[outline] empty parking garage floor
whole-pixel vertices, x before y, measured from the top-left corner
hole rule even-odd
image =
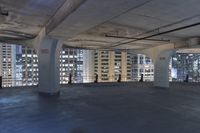
[[[200,84],[190,83],[171,83],[169,89],[157,88],[153,87],[152,83],[101,83],[97,84],[82,84],[66,86],[62,86],[60,97],[54,98],[39,96],[36,88],[22,88],[4,89],[0,90],[0,133],[180,133],[199,133],[200,129],[200,90],[199,88]]]

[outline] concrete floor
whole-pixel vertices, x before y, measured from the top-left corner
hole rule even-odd
[[[6,89],[0,90],[0,133],[200,133],[200,84],[172,83],[170,89],[154,88],[151,83],[104,83],[102,84],[94,84],[74,85],[62,87],[62,92],[60,98],[54,98],[42,97],[37,95],[37,90],[33,88],[13,89]]]

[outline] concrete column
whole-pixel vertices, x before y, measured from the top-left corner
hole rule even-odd
[[[166,51],[168,52],[163,52],[159,55],[158,56],[154,61],[154,86],[168,88],[169,86],[169,63],[171,56],[174,53],[171,51]]]
[[[39,94],[50,95],[55,95],[59,94],[60,83],[59,82],[60,78],[58,77],[60,76],[59,71],[59,61],[60,51],[62,47],[62,41],[57,39],[48,37],[44,37],[44,38],[41,42],[40,48],[39,51],[39,90]]]
[[[171,43],[150,48],[140,51],[136,51],[133,53],[140,53],[145,54],[153,60],[154,64],[154,86],[162,87],[166,87],[165,88],[169,87],[169,62],[172,55],[174,54],[177,47],[185,46],[185,43],[181,41],[180,40],[180,44],[179,42],[175,43]],[[130,51],[129,51],[130,53],[132,52]]]

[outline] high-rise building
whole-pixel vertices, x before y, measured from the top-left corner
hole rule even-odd
[[[27,47],[19,45],[1,44],[0,47],[0,56],[1,64],[0,69],[1,67],[1,73],[3,81],[3,87],[20,86],[28,86],[37,85],[39,80],[38,76],[39,78],[38,57],[34,49]],[[64,48],[61,52],[60,59],[60,83],[63,84],[68,83],[69,74],[71,73],[72,77],[72,81],[75,83],[82,83],[83,81],[83,51],[85,50],[78,49]]]
[[[0,74],[2,77],[2,86],[5,87],[9,87],[14,86],[14,81],[15,83],[14,79],[15,75],[14,77],[15,69],[14,70],[15,62],[15,45],[6,44],[4,43],[0,43],[0,65],[1,63],[0,70],[1,68]]]
[[[142,73],[143,75],[143,81],[153,81],[154,79],[154,65],[151,59],[145,55],[141,54],[135,54],[137,55],[132,55],[132,70],[133,74],[132,76],[132,80],[137,81],[139,81],[141,77]]]
[[[188,75],[190,83],[191,82],[199,82],[200,80],[200,54],[196,53],[176,53],[172,58],[172,69],[171,71],[172,81],[183,81],[185,80],[187,75]]]
[[[139,54],[137,55],[133,55],[129,54],[125,51],[118,51],[96,50],[88,50],[67,48],[63,48],[63,49],[60,53],[60,84],[67,84],[69,80],[69,75],[71,74],[73,83],[94,82],[95,78],[95,74],[98,74],[98,82],[116,82],[121,76],[121,81],[129,81],[134,80],[138,81],[143,73],[144,77],[144,81],[153,81],[154,67],[152,60],[144,55]],[[1,48],[0,52],[1,62],[1,74],[3,78],[3,86],[28,86],[37,85],[39,80],[38,77],[38,57],[34,49],[23,46],[17,45],[2,44],[0,48]]]
[[[38,57],[34,49],[28,47],[22,46],[17,46],[16,51],[16,68],[15,66],[16,71],[15,75],[16,79],[19,79],[16,82],[16,86],[28,86],[37,85],[38,83],[38,65]]]
[[[15,82],[15,86],[22,86],[22,80],[23,76],[22,71],[23,64],[22,63],[22,51],[21,46],[16,46],[16,58],[15,73],[15,80],[16,78]]]
[[[130,81],[131,79],[131,60],[130,56],[127,52],[123,51],[122,52],[118,51],[112,51],[100,50],[96,50],[94,53],[94,73],[97,74],[98,74],[98,81],[101,82],[108,82],[117,81],[119,77],[120,75],[121,77],[121,81]]]
[[[94,82],[94,50],[84,50],[83,53],[83,82],[85,83]]]
[[[64,48],[63,48],[60,55],[60,84],[67,84],[69,80],[69,76],[71,73],[72,77],[72,82],[75,83],[82,83],[83,81],[83,50],[81,49]]]
[[[38,76],[39,76],[38,73],[39,69],[38,71],[38,57],[34,49],[27,47],[22,47],[22,61],[23,65],[22,67],[22,71],[23,79],[22,77],[23,85],[29,85],[27,86],[36,85],[38,84],[38,79],[39,81]]]

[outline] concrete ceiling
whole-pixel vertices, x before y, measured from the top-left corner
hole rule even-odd
[[[200,7],[199,9],[200,1],[198,0],[189,0],[185,1],[181,0],[16,0],[18,1],[10,0],[0,0],[0,4],[1,10],[8,11],[8,15],[0,15],[0,40],[19,39],[29,39],[33,38],[45,27],[47,31],[47,34],[55,37],[64,38],[66,47],[67,46],[88,48],[107,49],[143,49],[166,44],[178,39],[187,39],[187,38],[199,36],[200,30],[200,25],[157,36],[150,38],[151,39],[158,39],[156,40],[146,40],[140,39],[136,41],[130,38],[141,38],[171,30],[196,23],[200,23]],[[125,38],[117,38],[120,37],[130,37],[129,39]],[[111,36],[113,37],[106,37]]]
[[[175,52],[178,53],[186,53],[189,54],[187,53],[195,54],[199,54],[200,52],[200,48],[192,48],[188,49],[189,48],[185,49],[181,49]]]

